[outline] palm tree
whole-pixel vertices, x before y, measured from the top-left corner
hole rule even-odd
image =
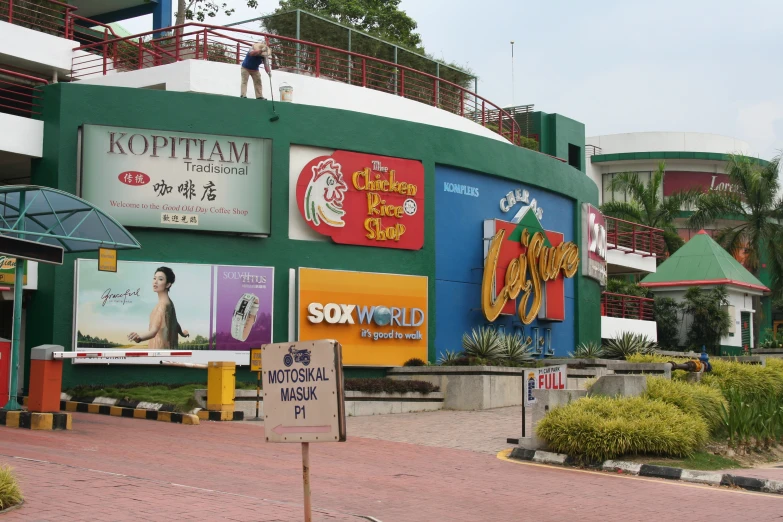
[[[678,192],[666,197],[663,196],[663,185],[665,174],[665,162],[660,162],[657,169],[646,184],[640,180],[637,172],[626,172],[615,175],[611,185],[611,190],[622,192],[630,196],[630,201],[625,202],[615,201],[606,202],[601,206],[601,210],[605,215],[641,224],[646,226],[663,229],[663,237],[668,254],[672,254],[685,243],[678,234],[674,221],[678,217],[681,210],[694,204],[701,194],[697,188]]]
[[[773,297],[783,297],[783,198],[783,194],[778,177],[778,172],[781,159],[780,155],[763,165],[759,161],[740,155],[730,155],[726,170],[732,186],[736,187],[731,191],[712,191],[701,195],[696,202],[696,210],[689,220],[689,225],[696,229],[714,223],[719,219],[731,219],[733,223],[719,230],[714,238],[729,252],[744,251],[744,266],[757,277],[763,256],[766,260],[771,274]],[[758,334],[761,316],[757,312],[754,316],[754,339],[759,339]],[[754,303],[758,304],[759,298],[754,296]]]

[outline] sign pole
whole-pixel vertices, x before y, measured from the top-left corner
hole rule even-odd
[[[304,491],[304,522],[312,522],[311,503],[310,478],[309,447],[309,442],[304,442],[301,444],[302,448],[303,481]]]
[[[256,420],[259,420],[259,410],[260,400],[261,378],[261,371],[257,371],[257,391],[256,412],[256,417],[255,415]]]
[[[526,409],[525,402],[523,399],[522,410],[522,438],[526,438]]]

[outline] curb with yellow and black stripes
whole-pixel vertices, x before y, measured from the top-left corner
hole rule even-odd
[[[196,425],[200,424],[198,415],[148,408],[137,408],[139,401],[119,401],[113,400],[116,404],[111,404],[65,400],[61,400],[59,409],[71,412],[93,413],[121,417],[152,420],[164,422],[178,423],[188,425]]]
[[[70,414],[66,413],[42,413],[22,411],[10,411],[0,410],[0,425],[16,428],[24,428],[34,430],[72,430],[72,419]]]

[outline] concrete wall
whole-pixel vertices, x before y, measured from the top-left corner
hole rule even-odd
[[[0,113],[0,146],[0,151],[36,158],[42,157],[44,125],[42,121],[3,113]]]
[[[452,129],[506,142],[500,135],[463,117],[423,103],[371,89],[304,75],[279,71],[274,71],[272,79],[272,88],[275,99],[279,101],[279,87],[285,83],[293,87],[293,103],[348,110]],[[176,63],[145,69],[104,76],[87,77],[83,82],[98,85],[144,88],[157,88],[170,91],[195,92],[238,97],[240,85],[240,66],[236,65],[198,60],[186,60]],[[264,97],[270,98],[269,78],[262,73]],[[251,98],[253,90],[249,84],[248,91]],[[254,109],[249,105],[251,114]]]
[[[630,332],[642,334],[646,336],[650,339],[657,342],[657,323],[654,321],[647,321],[601,316],[601,337],[604,339],[615,339],[623,332]]]
[[[79,45],[77,42],[4,22],[0,22],[0,63],[41,75],[44,79],[51,80],[55,71],[62,76],[68,74],[71,69],[73,49]]]

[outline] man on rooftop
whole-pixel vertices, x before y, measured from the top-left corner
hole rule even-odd
[[[253,44],[241,65],[241,98],[247,98],[247,90],[248,78],[252,76],[256,99],[264,99],[262,88],[262,81],[259,69],[262,62],[265,69],[271,80],[271,51],[268,45],[263,42],[258,42]]]

